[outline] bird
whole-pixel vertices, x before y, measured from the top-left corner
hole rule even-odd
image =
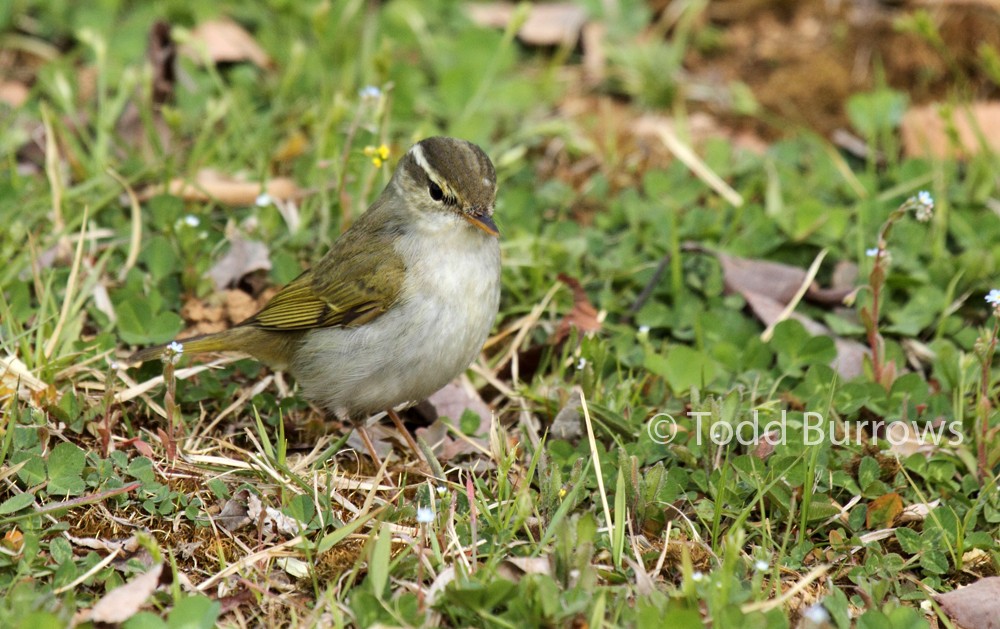
[[[303,397],[355,426],[377,466],[381,464],[362,422],[373,414],[385,410],[419,458],[419,450],[394,409],[424,400],[466,370],[479,354],[497,316],[501,294],[501,263],[498,228],[493,218],[497,188],[496,169],[486,153],[474,143],[450,137],[429,137],[413,145],[400,159],[388,184],[371,206],[334,242],[322,259],[279,291],[256,313],[228,330],[143,349],[130,356],[131,364],[162,357],[170,346],[172,353],[241,352],[294,377]]]

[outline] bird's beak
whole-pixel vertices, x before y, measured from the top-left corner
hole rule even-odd
[[[469,213],[462,213],[463,217],[473,225],[490,235],[495,236],[499,236],[499,231],[493,219],[486,208],[482,209],[477,209],[473,212]]]

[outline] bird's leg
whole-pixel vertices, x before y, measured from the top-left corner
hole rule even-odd
[[[382,468],[382,461],[378,454],[373,444],[363,423],[355,423],[355,428],[369,453],[377,470]]]
[[[420,462],[425,462],[422,452],[407,428],[403,424],[399,416],[393,408],[388,408],[386,412],[394,424],[397,430],[403,437],[409,446],[415,454]]]

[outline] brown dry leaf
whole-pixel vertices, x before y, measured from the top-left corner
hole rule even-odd
[[[953,109],[934,104],[911,108],[904,116],[901,125],[901,131],[904,153],[908,157],[963,158],[981,152],[984,147],[993,152],[1000,151],[1000,102],[984,102],[980,101]]]
[[[247,489],[242,489],[232,496],[223,506],[220,512],[216,517],[216,520],[223,529],[230,531],[234,531],[251,523],[247,503],[250,493]]]
[[[230,238],[230,247],[227,253],[210,268],[208,274],[215,284],[217,290],[234,287],[243,277],[257,271],[269,271],[272,267],[269,257],[269,249],[266,244],[258,241],[248,240],[239,235],[235,235]]]
[[[274,178],[264,183],[253,181],[242,181],[224,176],[214,171],[206,169],[198,172],[194,180],[175,178],[165,186],[159,185],[150,186],[137,193],[138,200],[144,201],[161,194],[178,196],[187,201],[205,201],[214,200],[223,204],[235,207],[253,205],[263,193],[274,199],[288,200],[300,197],[301,191],[292,179],[280,177]]]
[[[28,99],[30,91],[26,85],[17,81],[0,80],[0,103],[3,103],[15,109],[21,107]]]
[[[247,513],[251,520],[259,523],[265,531],[281,534],[291,537],[297,535],[304,528],[301,523],[272,507],[265,507],[257,495],[247,492]]]
[[[836,358],[832,361],[830,366],[838,372],[844,379],[849,380],[861,375],[863,371],[864,357],[869,354],[869,350],[865,345],[853,340],[836,337],[829,328],[798,313],[792,313],[790,317],[800,322],[811,335],[825,335],[833,338],[837,353]],[[770,325],[775,322],[784,310],[785,305],[769,297],[749,291],[741,293],[755,315],[766,325]]]
[[[601,319],[598,312],[590,302],[582,286],[578,280],[561,272],[557,278],[572,289],[574,302],[572,309],[561,321],[553,337],[553,341],[557,343],[568,337],[571,328],[575,328],[585,334],[596,333],[602,328]]]
[[[895,525],[901,525],[913,522],[923,522],[932,510],[940,504],[940,498],[929,503],[920,503],[912,504],[904,508],[900,515],[896,518]]]
[[[946,437],[950,434],[944,427],[931,425],[919,430],[912,422],[904,421],[895,421],[888,424],[885,428],[889,443],[888,450],[898,455],[901,459],[917,453],[921,453],[928,457],[940,448],[933,442],[934,438],[926,442],[921,435],[942,435],[942,439],[947,441]]]
[[[120,551],[126,554],[132,554],[139,550],[140,547],[137,539],[134,535],[128,538],[122,539],[107,539],[91,537],[77,537],[66,534],[67,540],[78,547],[93,550],[97,550],[109,553],[111,552]]]
[[[742,258],[718,252],[717,256],[722,267],[727,290],[740,293],[751,291],[786,304],[793,299],[807,276],[807,270],[780,263],[763,260]],[[855,287],[851,286],[840,286],[824,290],[813,281],[804,296],[811,301],[822,304],[841,304],[843,300]]]
[[[936,600],[952,620],[966,629],[1000,629],[1000,577],[987,577],[979,580],[965,587],[937,596]]]
[[[866,524],[868,528],[887,527],[891,526],[896,518],[903,510],[902,498],[898,493],[892,492],[879,497],[868,503],[867,507]]]
[[[472,434],[482,434],[489,429],[492,412],[490,408],[470,383],[460,380],[450,383],[430,396],[426,401],[434,413],[433,417],[428,416],[429,419],[436,419],[440,417],[446,417],[457,423],[466,411],[471,411],[480,417],[480,425]]]
[[[761,460],[766,460],[774,451],[781,438],[781,431],[775,430],[764,434],[755,444],[753,449],[751,455]]]
[[[4,537],[0,541],[0,547],[16,555],[20,553],[24,543],[24,537],[22,532],[15,528],[5,531]]]
[[[90,614],[90,620],[96,623],[104,623],[115,624],[124,622],[138,612],[161,583],[161,577],[167,576],[168,581],[170,573],[163,574],[163,563],[155,564],[149,571],[142,574],[105,594],[92,608]]]
[[[574,47],[578,41],[583,27],[587,20],[586,10],[581,6],[569,3],[550,3],[546,4],[534,4],[530,8],[527,18],[517,33],[518,37],[526,44],[536,46],[561,46]],[[471,20],[481,26],[497,28],[506,28],[517,8],[515,4],[503,2],[472,4],[466,6],[466,10]]]
[[[152,75],[151,90],[148,94],[143,88],[139,88],[116,123],[116,130],[118,138],[127,145],[141,147],[147,159],[152,160],[156,155],[147,135],[145,122],[140,112],[140,104],[149,97],[153,128],[161,149],[168,150],[171,144],[172,136],[170,128],[163,118],[161,112],[163,105],[174,101],[176,80],[176,67],[177,47],[171,36],[170,23],[159,19],[150,27],[147,46],[147,59]]]
[[[205,58],[199,52],[203,46],[206,57],[214,63],[235,63],[248,61],[262,68],[270,68],[273,63],[270,57],[245,29],[234,21],[224,18],[201,23],[191,33],[190,43],[182,47],[181,53],[199,62]]]
[[[511,557],[501,562],[496,571],[505,578],[514,582],[519,582],[523,576],[530,574],[539,574],[551,576],[552,572],[550,560],[548,557]]]

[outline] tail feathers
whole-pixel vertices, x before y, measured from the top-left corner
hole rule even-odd
[[[180,354],[193,354],[224,351],[239,350],[225,337],[229,336],[226,331],[221,333],[202,335],[183,340],[146,348],[135,353],[129,357],[129,364],[137,364],[162,357],[168,347],[175,344],[180,346]]]

